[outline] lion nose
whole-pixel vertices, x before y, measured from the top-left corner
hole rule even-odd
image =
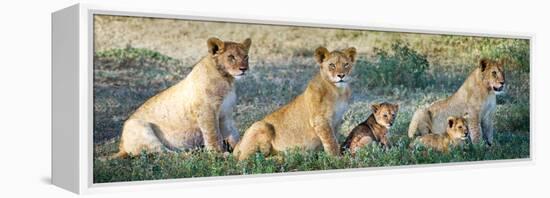
[[[343,78],[345,77],[345,74],[338,74],[337,76],[342,79]]]
[[[239,67],[239,71],[240,69],[243,73],[244,72],[249,68],[245,67]]]

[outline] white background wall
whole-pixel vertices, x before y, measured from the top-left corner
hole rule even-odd
[[[535,124],[531,130],[535,132],[536,158],[534,165],[516,166],[449,168],[438,168],[429,172],[423,169],[391,171],[385,171],[375,174],[347,174],[359,176],[343,177],[339,176],[303,179],[282,182],[256,183],[211,187],[206,186],[189,189],[147,190],[110,194],[101,194],[102,197],[124,197],[211,196],[230,197],[234,196],[257,197],[324,196],[341,197],[354,195],[358,197],[391,196],[460,197],[468,196],[483,197],[521,197],[548,196],[550,172],[549,149],[548,121],[544,114],[548,110],[548,81],[550,55],[549,4],[529,0],[484,2],[473,0],[463,0],[455,2],[431,1],[395,1],[379,0],[375,2],[343,0],[322,1],[274,0],[266,2],[258,0],[195,0],[191,1],[171,0],[111,0],[108,5],[137,8],[180,10],[285,18],[322,20],[368,26],[385,26],[446,29],[470,31],[511,32],[536,33],[532,74],[534,81],[532,96],[534,100]],[[24,196],[22,195],[68,197],[74,195],[49,184],[50,180],[50,136],[51,105],[50,68],[51,28],[50,13],[78,2],[66,0],[32,1],[2,1],[0,11],[0,167],[1,197]],[[83,2],[104,4],[99,0]]]

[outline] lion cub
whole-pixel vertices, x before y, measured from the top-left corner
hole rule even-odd
[[[248,52],[251,45],[251,40],[247,39],[242,43],[223,41],[217,38],[209,38],[206,43],[208,47],[208,54],[197,63],[185,79],[152,97],[140,106],[124,123],[119,148],[119,152],[111,157],[121,157],[138,154],[143,150],[151,152],[158,152],[166,150],[184,150],[198,148],[204,145],[208,150],[223,151],[223,141],[227,142],[230,146],[234,146],[239,140],[239,134],[235,127],[232,115],[236,100],[234,81],[244,75],[248,68]]]
[[[349,149],[353,156],[357,150],[365,146],[374,142],[381,143],[384,147],[388,148],[390,144],[387,138],[387,135],[391,126],[392,126],[395,120],[399,107],[397,104],[385,103],[371,105],[371,108],[373,113],[363,122],[357,126],[351,131],[343,145],[343,149]]]
[[[441,134],[430,133],[422,136],[418,136],[411,145],[412,146],[419,144],[428,147],[432,148],[438,151],[444,152],[448,152],[450,146],[455,146],[460,145],[467,139],[469,131],[467,125],[466,119],[468,118],[467,114],[462,117],[456,117],[452,116],[447,119],[447,127],[445,132]]]
[[[259,151],[264,155],[280,152],[290,149],[315,150],[323,149],[331,155],[340,155],[340,147],[336,139],[337,131],[343,115],[347,109],[351,91],[348,84],[356,55],[356,49],[352,47],[341,51],[336,51],[329,52],[325,47],[320,47],[315,50],[315,59],[319,66],[319,71],[308,84],[305,91],[290,102],[255,123],[247,130],[232,154],[239,160],[243,160]]]

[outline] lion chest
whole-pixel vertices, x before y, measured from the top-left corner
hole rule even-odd
[[[338,128],[341,122],[343,116],[346,111],[348,110],[349,104],[347,101],[348,100],[337,100],[334,106],[333,112],[332,123],[331,123],[335,131],[334,130],[335,134]]]
[[[495,94],[490,94],[487,98],[483,104],[483,105],[481,108],[480,116],[483,118],[490,116],[491,112],[495,110],[496,108],[496,98]]]
[[[236,103],[237,95],[236,97],[235,89],[233,88],[228,92],[224,98],[220,107],[220,115],[224,116],[229,114],[229,115],[231,114]]]

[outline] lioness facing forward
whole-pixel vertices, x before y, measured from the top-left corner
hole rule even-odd
[[[336,131],[341,123],[341,119],[348,107],[348,103],[351,93],[348,83],[356,55],[356,49],[352,47],[341,51],[335,51],[329,52],[325,47],[318,47],[315,52],[315,60],[320,66],[320,72],[309,82],[305,91],[289,103],[268,115],[264,119],[253,124],[245,133],[241,141],[236,147],[233,153],[238,160],[242,160],[259,151],[264,155],[268,155],[272,153],[284,151],[288,149],[299,148],[305,150],[316,150],[324,147],[324,151],[332,155],[340,155],[340,148],[336,138]]]
[[[248,38],[242,43],[224,42],[216,38],[210,38],[207,42],[209,54],[200,60],[184,80],[150,98],[133,113],[124,124],[118,152],[112,157],[121,157],[138,154],[143,150],[158,152],[165,150],[182,150],[198,148],[203,145],[209,150],[224,151],[222,141],[226,141],[232,148],[239,140],[239,135],[234,125],[232,114],[236,101],[236,96],[234,86],[234,79],[243,76],[248,68],[248,51],[252,41]]]
[[[486,59],[482,59],[477,67],[468,77],[458,91],[448,98],[434,103],[428,107],[418,109],[413,116],[408,129],[408,137],[413,138],[419,134],[423,135],[429,133],[441,133],[445,131],[447,118],[454,115],[462,115],[466,113],[470,115],[467,121],[470,132],[470,138],[474,144],[479,142],[482,136],[488,145],[493,145],[493,120],[496,107],[496,94],[503,91],[505,83],[504,67],[502,61],[498,61]]]

